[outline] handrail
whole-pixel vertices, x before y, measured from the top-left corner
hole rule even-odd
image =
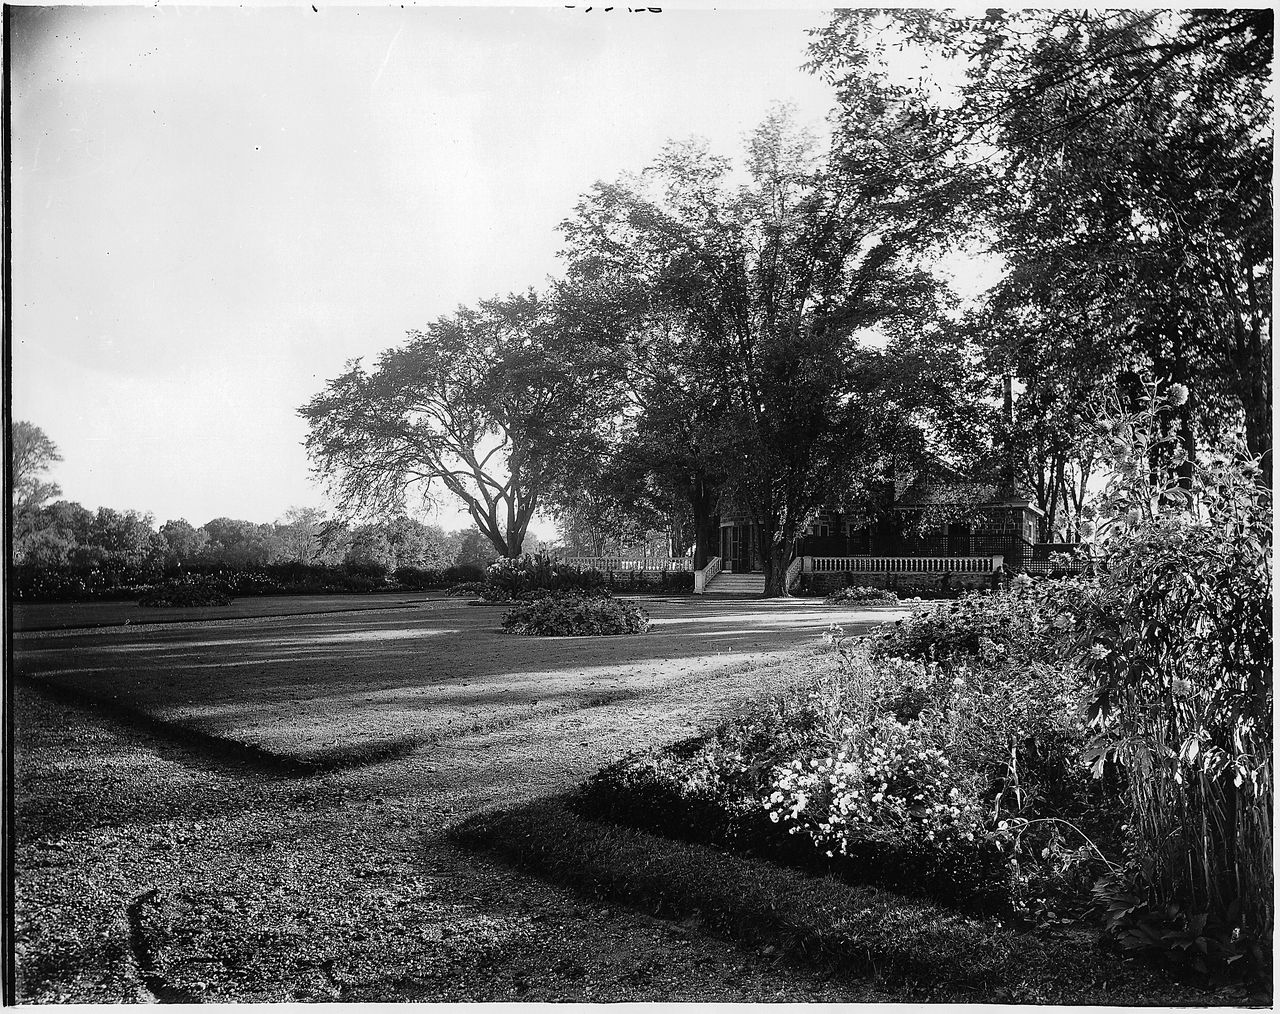
[[[694,571],[694,594],[704,594],[708,586],[721,571],[722,561],[719,556],[711,558],[703,568]]]
[[[1003,565],[1004,559],[1001,554],[979,556],[916,557],[900,556],[803,557],[806,572],[823,573],[893,573],[916,574],[943,573],[993,573]]]

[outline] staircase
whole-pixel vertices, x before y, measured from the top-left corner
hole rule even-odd
[[[707,593],[712,595],[742,597],[761,597],[766,587],[763,573],[730,573],[720,572],[707,587]]]

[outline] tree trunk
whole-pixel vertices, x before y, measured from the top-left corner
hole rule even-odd
[[[717,556],[719,529],[717,516],[714,512],[717,492],[702,474],[696,474],[691,487],[689,500],[694,519],[695,537],[695,548],[693,565],[695,569],[702,569],[712,557]]]
[[[790,592],[786,585],[786,572],[794,558],[790,548],[784,545],[771,544],[763,554],[765,585],[765,598],[790,597]]]
[[[760,553],[765,579],[764,598],[789,597],[790,593],[786,585],[786,570],[793,560],[794,540],[788,536],[785,524],[782,531],[775,530],[772,524],[765,522],[760,525],[761,540]]]

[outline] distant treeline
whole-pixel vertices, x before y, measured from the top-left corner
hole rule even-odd
[[[21,601],[62,601],[131,597],[165,578],[194,574],[214,575],[235,595],[344,592],[442,587],[459,581],[478,580],[495,555],[489,543],[476,532],[451,532],[404,517],[380,523],[353,525],[329,523],[320,511],[295,507],[272,525],[219,517],[197,528],[181,518],[156,527],[150,514],[101,508],[94,512],[70,501],[60,501],[25,512],[15,520],[11,598]]]

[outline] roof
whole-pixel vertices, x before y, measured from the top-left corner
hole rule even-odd
[[[921,477],[912,482],[905,490],[898,486],[895,490],[895,507],[923,507],[943,505],[985,505],[1015,503],[1026,503],[1034,507],[1033,498],[1023,490],[1009,491],[996,482],[972,482],[959,479],[928,479]]]

